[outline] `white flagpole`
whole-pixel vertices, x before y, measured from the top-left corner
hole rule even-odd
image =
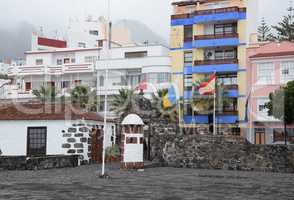
[[[107,64],[105,72],[105,80],[104,84],[105,92],[104,111],[104,117],[103,136],[103,145],[102,158],[102,162],[101,177],[104,177],[105,175],[105,153],[106,147],[105,142],[106,144],[107,126],[107,117],[108,101],[107,103],[108,97],[108,87],[107,89],[108,81],[108,71],[107,67],[109,67],[110,51],[111,46],[110,35],[111,34],[110,31],[110,0],[108,0],[108,12],[107,29],[108,29],[107,34],[108,34],[107,38],[108,43],[107,48]]]

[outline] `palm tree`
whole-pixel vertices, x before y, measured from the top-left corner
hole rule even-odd
[[[47,102],[54,102],[56,98],[56,94],[57,95],[55,87],[51,86],[46,86],[48,87],[42,86],[41,87],[39,90],[33,90],[33,94],[40,100],[44,103]]]
[[[82,108],[86,108],[89,102],[90,96],[89,88],[88,88],[84,86],[76,86],[71,92],[71,100],[73,104]]]
[[[111,110],[115,112],[119,115],[120,115],[124,114],[128,112],[131,112],[134,101],[136,96],[132,90],[124,89],[120,89],[118,95],[114,95],[113,98],[111,106]]]

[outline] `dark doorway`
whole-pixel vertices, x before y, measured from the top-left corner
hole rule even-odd
[[[214,118],[213,114],[209,114],[208,117],[209,131],[211,133],[213,133],[214,119]]]
[[[28,127],[27,132],[27,156],[29,157],[44,156],[46,155],[47,137],[47,127]]]
[[[94,129],[92,130],[91,139],[91,161],[94,163],[100,163],[102,162],[102,158],[103,142],[103,130],[99,129]]]

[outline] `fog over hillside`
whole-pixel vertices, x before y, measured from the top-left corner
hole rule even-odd
[[[33,25],[26,22],[21,22],[16,27],[4,28],[0,29],[0,59],[9,58],[19,58],[24,57],[24,52],[30,49],[31,37],[32,32],[37,30]],[[134,20],[119,20],[113,23],[117,25],[123,26],[129,29],[132,38],[135,43],[143,43],[147,41],[150,43],[155,43],[168,44],[165,40],[156,33],[152,31],[149,27],[142,23],[138,21]],[[46,33],[46,26],[43,27]],[[60,30],[60,32],[64,32],[64,30]],[[48,35],[49,37],[52,35]]]
[[[26,22],[21,22],[17,27],[11,28],[0,28],[0,59],[9,58],[19,58],[24,57],[24,51],[28,50],[30,49],[31,37],[31,33],[35,30],[34,26]]]

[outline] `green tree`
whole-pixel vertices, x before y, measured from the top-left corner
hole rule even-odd
[[[266,22],[264,18],[262,18],[260,26],[258,28],[258,41],[264,42],[265,41],[270,41],[274,40],[274,37],[272,33],[270,32],[272,31],[271,28]]]
[[[111,109],[113,111],[120,115],[125,114],[131,111],[132,109],[132,104],[133,106],[135,96],[136,96],[132,90],[124,89],[120,89],[118,95],[114,95],[112,100]]]
[[[279,22],[277,26],[273,26],[273,28],[277,33],[276,39],[280,40],[281,41],[294,41],[294,17],[293,13],[294,9],[293,7],[289,7],[291,8],[288,8],[289,13],[288,15],[283,17],[281,22]]]
[[[275,118],[279,119],[284,122],[284,132],[285,144],[287,144],[287,125],[293,123],[294,121],[294,81],[290,81],[292,82],[288,82],[286,86],[282,87],[271,93],[270,93],[269,97],[270,101],[267,103],[265,105],[268,110],[268,114],[275,117]]]
[[[54,102],[56,98],[56,94],[57,95],[55,87],[51,86],[40,86],[42,87],[38,90],[33,90],[33,94],[40,100],[44,103],[47,102]]]
[[[0,79],[5,79],[5,80],[9,79],[8,76],[9,75],[4,74],[0,74]]]
[[[87,87],[83,86],[76,86],[71,92],[71,100],[73,104],[82,108],[86,108],[87,103],[88,105],[89,95],[89,91]]]

